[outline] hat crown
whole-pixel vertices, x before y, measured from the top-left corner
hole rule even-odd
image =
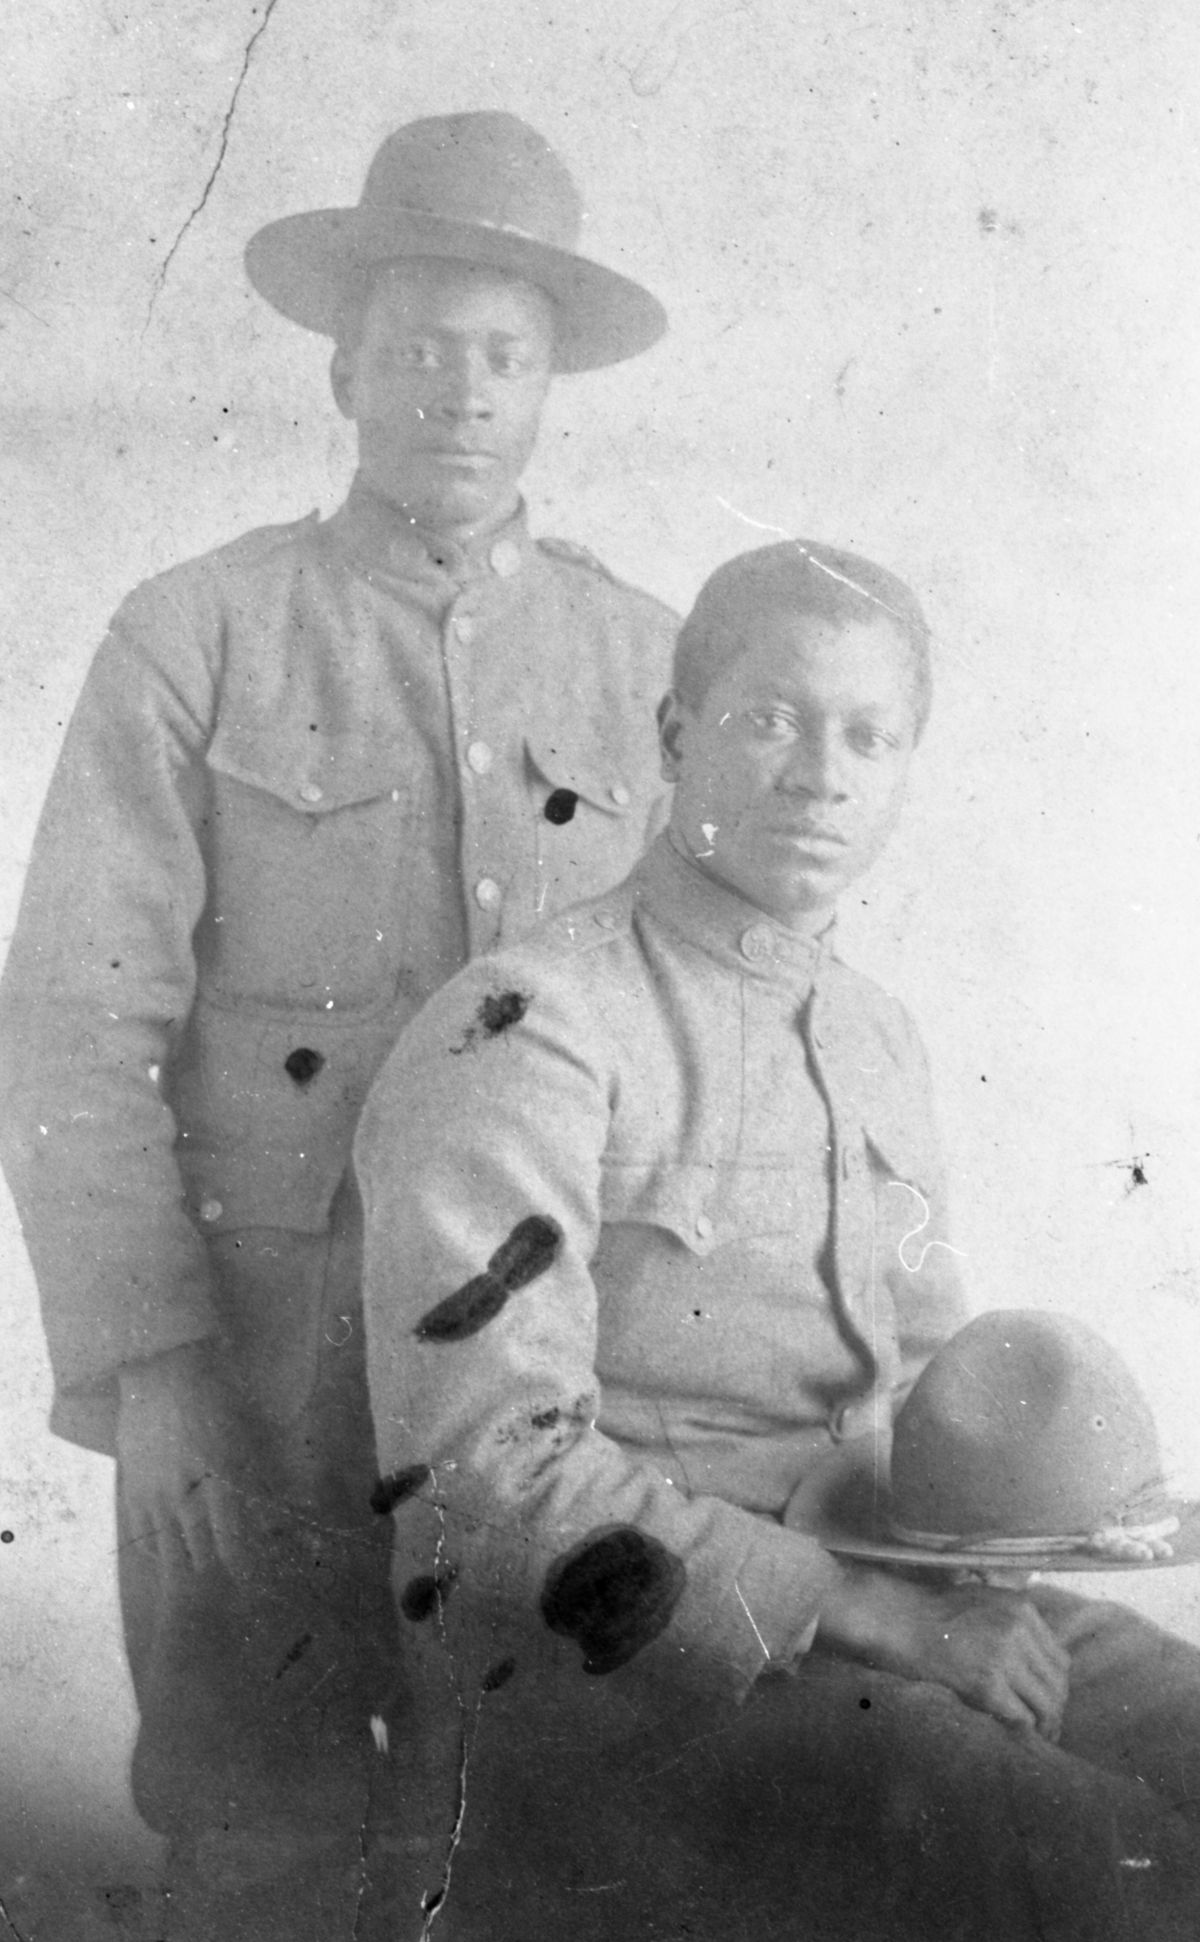
[[[1167,1507],[1160,1451],[1152,1414],[1130,1371],[1108,1345],[1081,1321],[1020,1310],[979,1315],[938,1352],[919,1379],[896,1418],[891,1466],[892,1517],[895,1527],[944,1536],[988,1536],[1008,1539],[1088,1533],[1123,1520],[1151,1520]]]
[[[520,118],[501,112],[480,111],[420,119],[397,130],[384,141],[370,165],[358,212],[366,229],[391,222],[397,210],[499,230],[569,252],[576,247],[582,222],[582,202],[567,168],[543,138]]]

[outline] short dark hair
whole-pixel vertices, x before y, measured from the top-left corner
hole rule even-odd
[[[765,610],[810,615],[837,626],[890,620],[910,651],[916,740],[928,722],[932,698],[930,629],[915,594],[891,572],[857,555],[810,540],[797,538],[751,551],[724,564],[706,580],[678,636],[673,665],[673,688],[684,705],[699,707],[722,669],[752,645],[751,631],[755,617]]]

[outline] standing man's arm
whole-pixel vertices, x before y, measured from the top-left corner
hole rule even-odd
[[[212,708],[216,635],[157,582],[138,590],[122,607],[89,673],[68,732],[36,837],[22,906],[0,993],[3,1158],[37,1277],[56,1388],[54,1426],[102,1448],[119,1447],[135,1529],[184,1532],[194,1558],[234,1547],[225,1487],[205,1478],[228,1470],[239,1438],[237,1412],[221,1362],[205,1247],[186,1210],[175,1152],[176,1124],[163,1092],[196,990],[192,935],[207,894],[202,839],[208,802],[203,756]]]

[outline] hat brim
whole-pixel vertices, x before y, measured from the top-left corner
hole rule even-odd
[[[371,271],[386,262],[412,256],[429,256],[499,269],[544,289],[557,306],[558,326],[553,367],[556,372],[583,371],[621,362],[651,347],[667,330],[667,316],[661,304],[644,287],[590,260],[507,230],[414,211],[393,211],[385,227],[365,224],[357,207],[304,212],[269,223],[249,240],[243,260],[252,285],[281,313],[310,330],[334,336],[348,300],[366,287]]]
[[[835,1449],[812,1469],[795,1491],[784,1516],[785,1525],[813,1538],[827,1550],[859,1561],[997,1572],[1118,1572],[1177,1566],[1200,1561],[1200,1503],[1172,1501],[1167,1509],[1179,1519],[1180,1529],[1170,1537],[1171,1557],[1145,1560],[1115,1559],[1087,1550],[1046,1550],[1032,1537],[1026,1547],[1001,1553],[987,1549],[926,1547],[902,1542],[892,1535],[887,1521],[889,1504],[886,1482],[874,1476],[871,1452],[848,1444]]]

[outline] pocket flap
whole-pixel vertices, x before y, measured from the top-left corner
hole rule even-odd
[[[319,816],[341,808],[391,795],[394,801],[409,793],[412,758],[393,742],[376,742],[359,732],[308,733],[303,740],[288,722],[277,728],[220,722],[206,755],[209,767],[243,784],[272,795],[300,813]]]
[[[560,788],[569,790],[593,806],[614,817],[628,816],[633,798],[633,791],[618,764],[607,765],[596,748],[581,748],[575,737],[544,732],[537,735],[526,735],[525,747],[530,764],[551,790]]]
[[[941,1174],[940,1160],[932,1131],[905,1122],[900,1113],[876,1109],[866,1115],[864,1131],[868,1152],[876,1170],[887,1177],[930,1192],[938,1185]]]
[[[715,1224],[707,1209],[716,1184],[712,1166],[673,1166],[605,1160],[601,1180],[601,1213],[604,1224],[637,1224],[660,1227],[672,1233],[694,1254],[707,1255],[717,1243]]]

